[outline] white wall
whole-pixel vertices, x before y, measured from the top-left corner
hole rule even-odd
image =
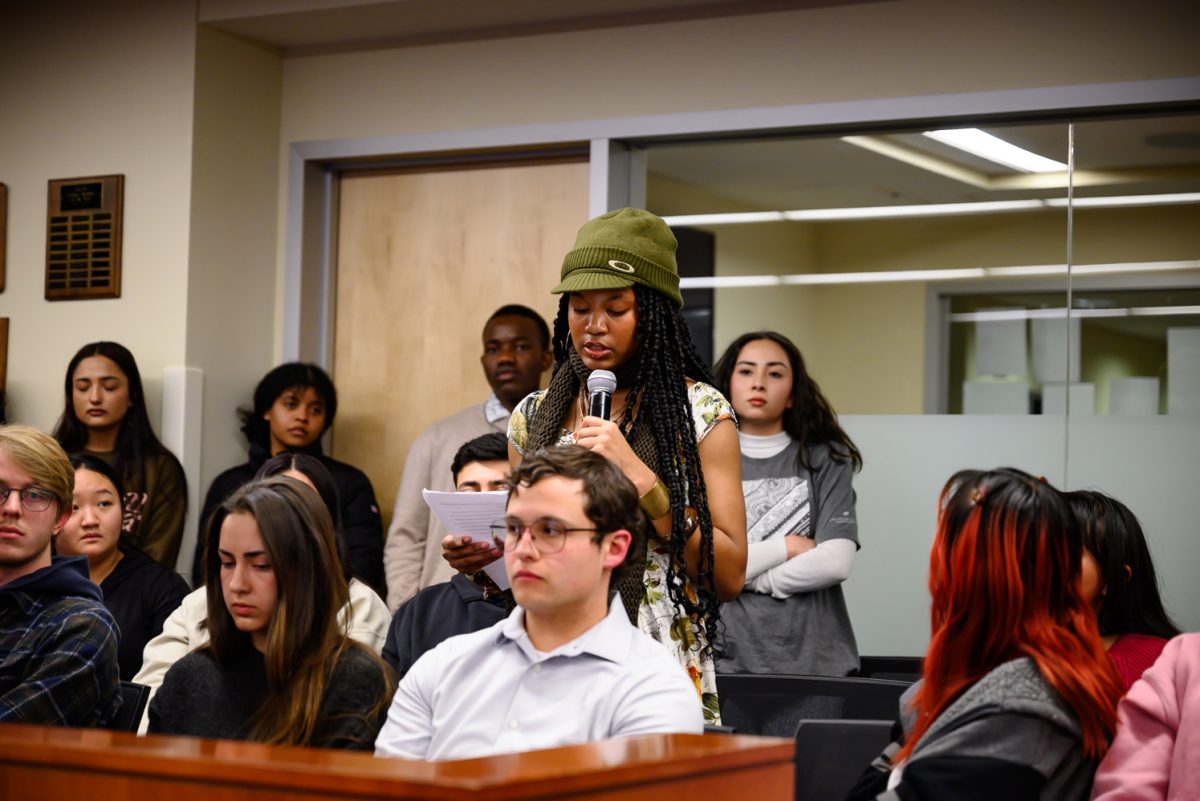
[[[161,433],[183,462],[189,478],[191,512],[180,562],[187,568],[200,497],[216,472],[244,459],[245,449],[238,435],[235,408],[249,399],[255,382],[273,364],[274,310],[281,59],[273,53],[196,25],[194,3],[156,3],[122,0],[102,5],[56,0],[6,11],[0,37],[0,177],[9,186],[8,281],[0,300],[0,316],[10,317],[8,418],[50,429],[62,409],[62,372],[74,350],[87,341],[110,338],[128,346],[140,363],[152,422],[177,421]],[[43,298],[47,179],[113,173],[126,175],[122,298],[48,303]],[[190,396],[179,382],[173,408],[162,409],[163,376],[167,369],[182,382],[203,382],[203,396]]]
[[[251,402],[254,385],[274,363],[275,225],[278,212],[277,202],[279,117],[283,64],[276,54],[203,26],[197,32],[194,144],[191,159],[192,182],[189,261],[187,281],[186,364],[203,372],[203,407],[191,410],[190,425],[201,430],[202,451],[192,474],[192,511],[181,551],[180,569],[186,571],[190,564],[200,502],[213,478],[224,469],[246,460],[246,445],[238,430],[237,407]]]
[[[904,416],[845,416],[840,420],[864,456],[864,469],[854,478],[862,547],[844,591],[862,655],[918,655],[925,651],[929,635],[928,555],[935,528],[937,497],[945,481],[959,469],[1013,466],[1041,476],[1062,489],[1096,489],[1109,493],[1130,507],[1141,521],[1151,549],[1168,609],[1185,630],[1200,630],[1200,585],[1194,578],[1200,563],[1200,540],[1186,500],[1195,494],[1195,477],[1200,474],[1200,427],[1193,418],[1071,418],[1071,453],[1068,461],[1066,446],[1068,424],[1062,416]]]
[[[8,5],[0,29],[0,179],[9,189],[7,283],[0,297],[0,316],[10,317],[8,376],[8,419],[50,429],[63,409],[63,374],[70,357],[83,343],[100,339],[118,340],[134,352],[143,376],[151,420],[158,426],[163,369],[184,362],[191,175],[192,92],[194,79],[194,10],[189,3],[148,3],[126,0],[99,4],[52,0]],[[117,299],[46,302],[44,298],[47,180],[120,173],[126,177],[121,296]]]

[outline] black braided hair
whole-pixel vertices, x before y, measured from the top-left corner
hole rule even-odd
[[[627,412],[619,422],[621,432],[635,446],[649,434],[653,441],[654,464],[649,464],[666,486],[671,498],[671,529],[666,587],[673,603],[687,615],[697,615],[704,621],[707,643],[704,648],[710,652],[717,639],[720,603],[715,580],[713,526],[685,378],[711,384],[714,380],[696,350],[679,309],[661,293],[634,284],[637,314],[635,335],[638,346],[637,371],[624,409],[639,409],[635,419]],[[557,431],[566,419],[579,387],[577,378],[557,375],[563,370],[571,375],[570,358],[574,349],[568,323],[569,295],[563,294],[553,328],[554,378],[538,414],[544,413]],[[695,508],[701,540],[694,601],[686,592],[686,544],[690,533],[685,528],[685,506]],[[641,457],[645,449],[634,447]]]

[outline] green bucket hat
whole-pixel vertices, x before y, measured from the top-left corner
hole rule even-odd
[[[624,208],[606,213],[587,222],[580,229],[574,247],[564,258],[560,283],[550,291],[555,294],[602,289],[620,289],[639,283],[662,294],[679,306],[683,306],[675,255],[677,241],[667,224],[659,217],[641,209]]]

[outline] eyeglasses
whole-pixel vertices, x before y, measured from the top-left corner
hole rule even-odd
[[[12,492],[19,493],[20,502],[25,511],[38,512],[47,510],[55,499],[53,494],[41,489],[30,487],[18,490],[0,485],[0,507],[6,505]]]
[[[597,528],[567,527],[554,519],[540,519],[528,524],[514,517],[495,522],[490,527],[493,538],[498,546],[508,549],[516,549],[523,534],[528,529],[532,540],[532,544],[539,554],[549,555],[559,552],[563,547],[567,533],[576,531],[599,532]]]

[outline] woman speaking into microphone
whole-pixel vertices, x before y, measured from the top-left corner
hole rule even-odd
[[[553,333],[554,369],[549,388],[529,395],[513,411],[509,427],[510,458],[515,465],[527,451],[573,442],[601,454],[617,465],[637,488],[641,507],[654,526],[645,543],[627,558],[643,561],[643,571],[629,571],[633,584],[619,588],[628,613],[638,627],[671,650],[695,681],[709,722],[718,720],[714,663],[710,645],[716,637],[720,601],[735,598],[742,589],[746,562],[746,523],[740,476],[740,454],[732,406],[711,384],[710,372],[697,355],[682,315],[675,237],[662,219],[641,209],[624,208],[590,220],[580,230],[574,247],[564,258],[560,283],[550,291],[562,295]],[[595,370],[611,371],[616,378],[609,419],[588,415],[588,376]],[[446,556],[456,567],[467,552],[481,558],[486,544],[474,543],[468,548],[446,548]]]

